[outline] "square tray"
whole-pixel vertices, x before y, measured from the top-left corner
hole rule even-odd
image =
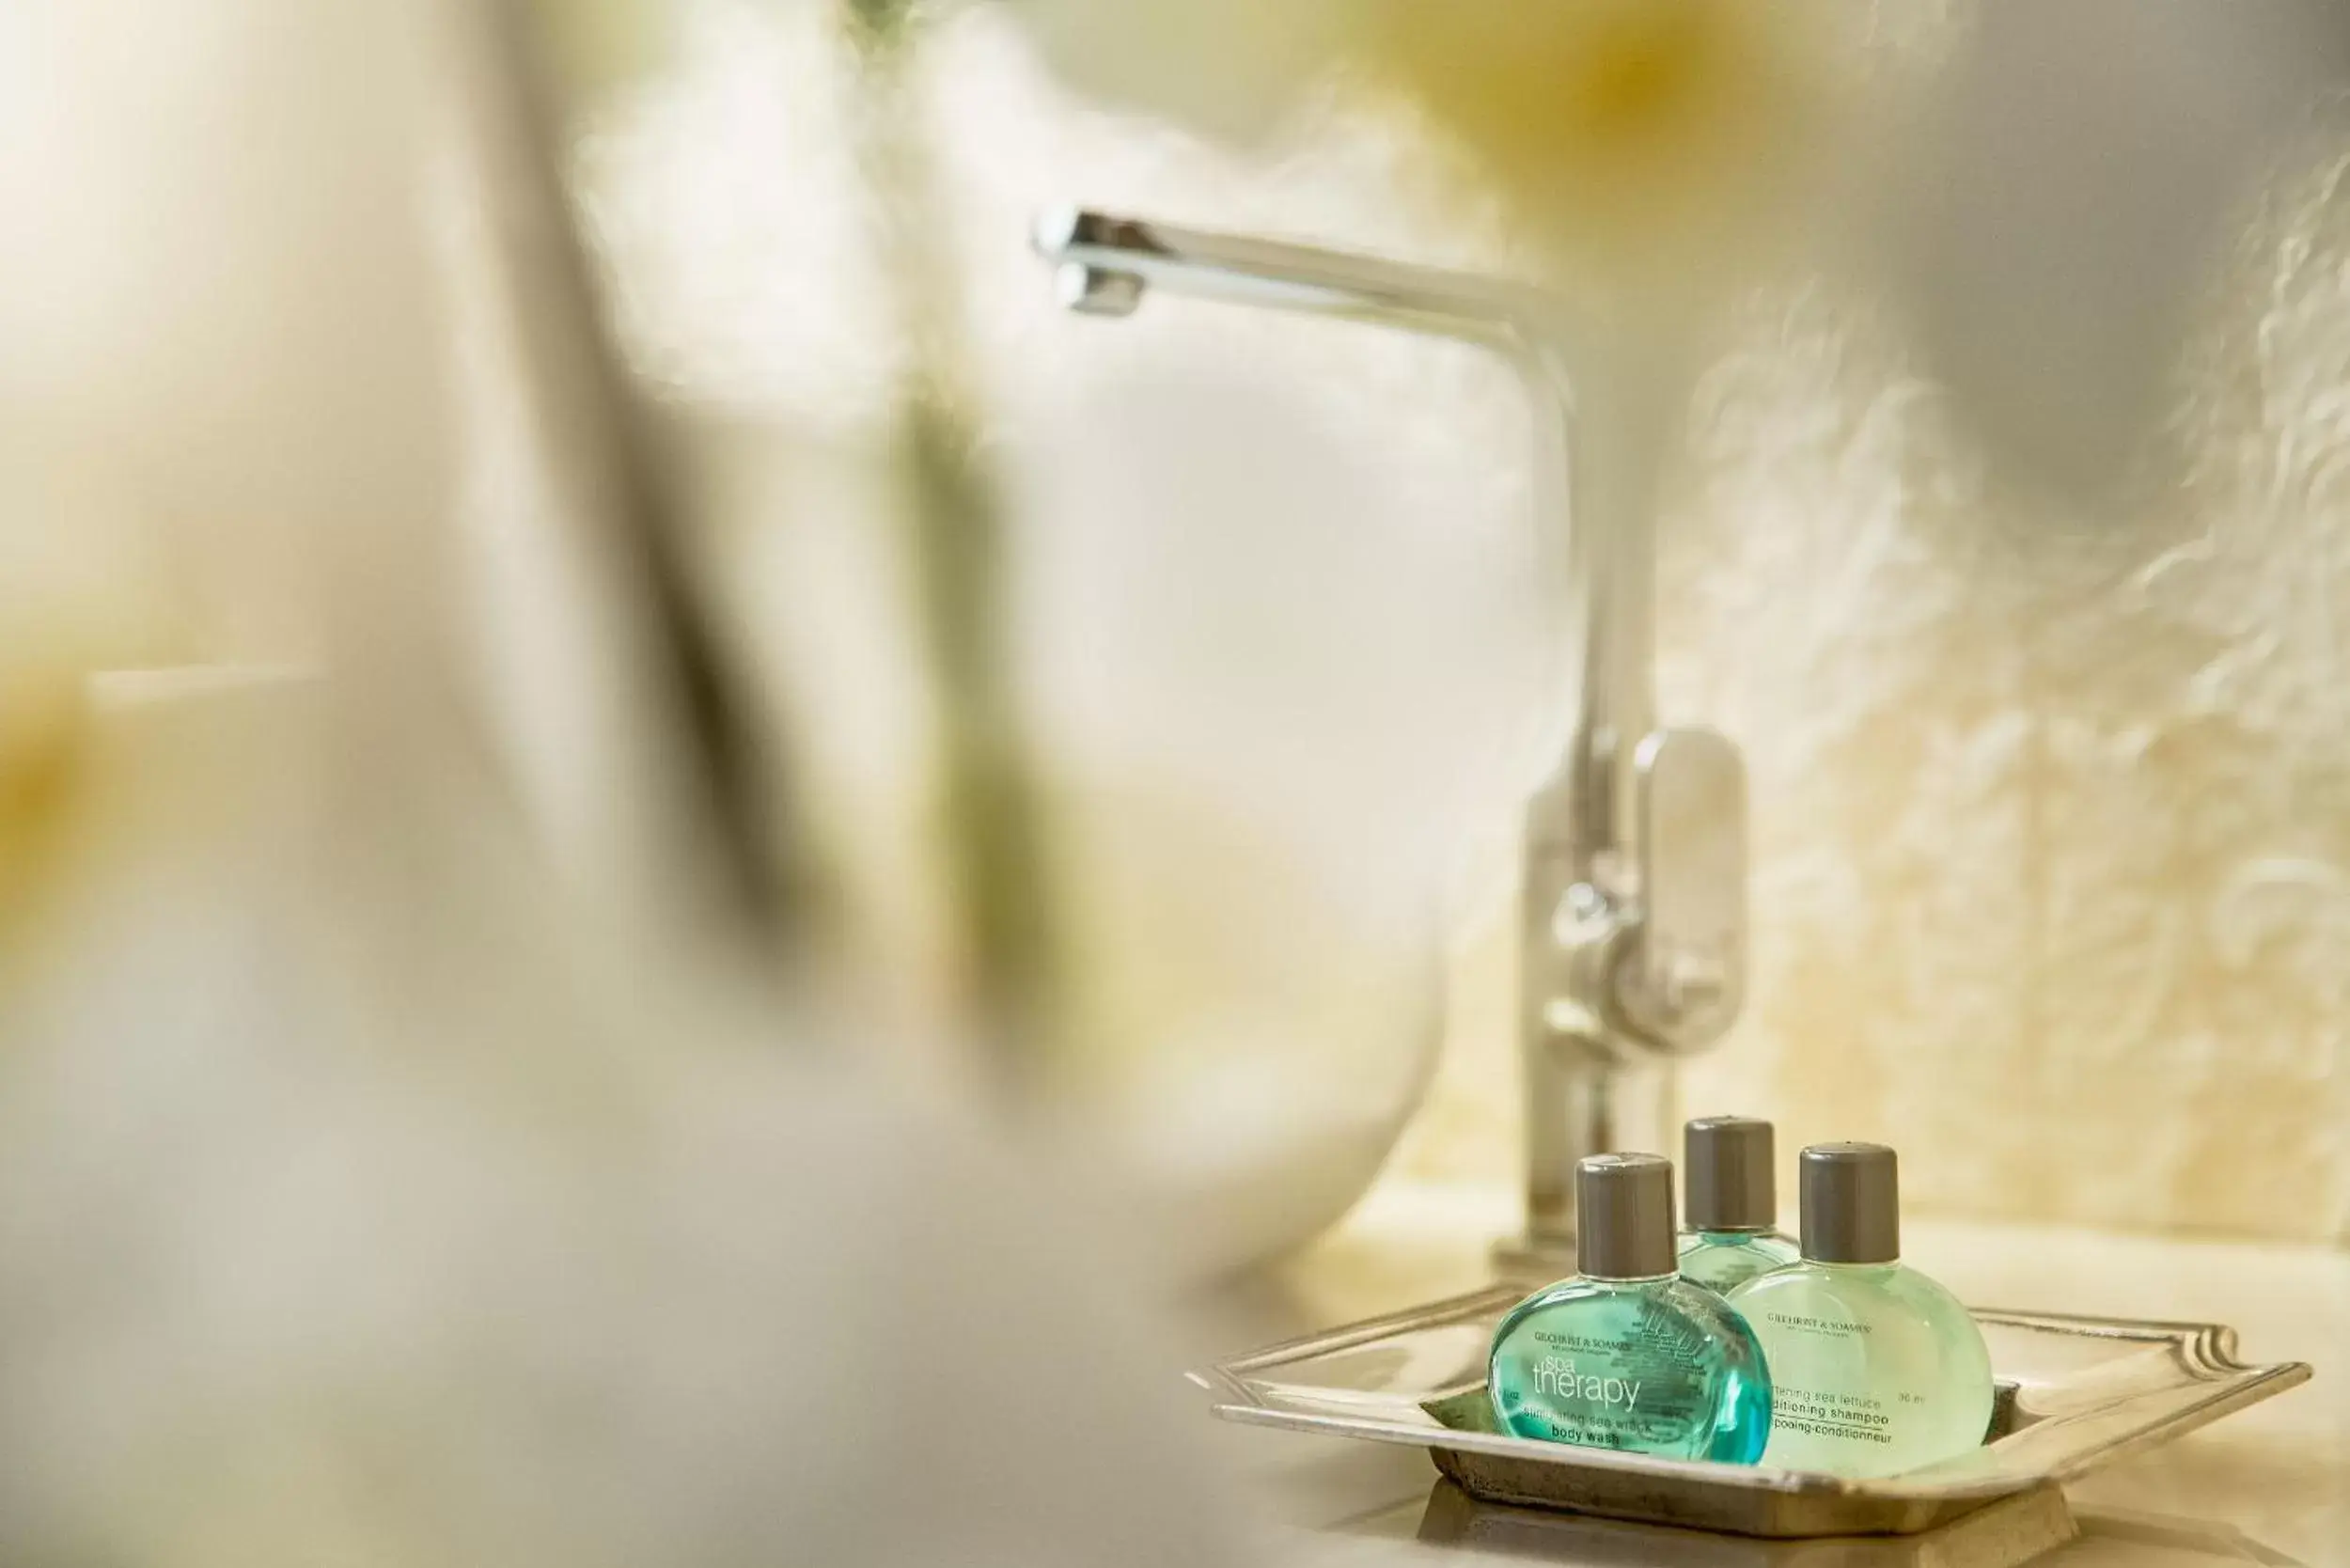
[[[2018,1492],[2070,1481],[2308,1381],[2308,1364],[2245,1365],[2234,1358],[2234,1331],[2220,1325],[1973,1309],[1990,1350],[2000,1393],[1984,1446],[1932,1466],[1888,1478],[1859,1481],[1760,1466],[1727,1466],[1540,1442],[1494,1432],[1484,1396],[1486,1353],[1498,1320],[1525,1295],[1522,1286],[1503,1285],[1264,1348],[1191,1375],[1215,1397],[1214,1414],[1240,1422],[1427,1448],[1438,1469],[1477,1498],[1776,1539],[1921,1532]]]

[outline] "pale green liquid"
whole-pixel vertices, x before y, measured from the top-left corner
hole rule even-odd
[[[1678,1239],[1678,1264],[1682,1277],[1719,1293],[1725,1293],[1757,1276],[1796,1261],[1801,1253],[1794,1241],[1776,1231],[1685,1231]]]
[[[1577,1278],[1548,1287],[1514,1308],[1497,1328],[1487,1368],[1489,1396],[1500,1429],[1521,1436],[1679,1458],[1751,1465],[1763,1450],[1771,1417],[1770,1380],[1754,1336],[1716,1294],[1672,1275],[1653,1280],[1607,1281]]]
[[[1984,1440],[1995,1401],[1992,1370],[1982,1335],[1963,1305],[1935,1281],[1900,1264],[1856,1265],[1803,1262],[1752,1279],[1730,1293],[1731,1305],[1746,1318],[1764,1352],[1774,1387],[1773,1426],[1762,1462],[1774,1466],[1856,1478],[1880,1477],[1919,1468],[1974,1449]]]

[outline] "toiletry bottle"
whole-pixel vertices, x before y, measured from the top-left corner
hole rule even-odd
[[[1892,1150],[1872,1144],[1839,1143],[1808,1147],[1799,1158],[1802,1261],[1739,1285],[1729,1296],[1762,1343],[1773,1378],[1775,1416],[1764,1462],[1778,1467],[1865,1479],[1913,1470],[1964,1452],[1983,1442],[1995,1402],[1992,1370],[1982,1337],[1966,1308],[1941,1285],[1900,1262],[1897,1167]]]
[[[1522,1436],[1679,1458],[1750,1464],[1761,1454],[1770,1428],[1770,1384],[1754,1336],[1716,1294],[1676,1274],[1671,1162],[1651,1154],[1610,1154],[1583,1159],[1576,1170],[1579,1275],[1533,1294],[1502,1319],[1489,1358],[1489,1394],[1499,1429]]]
[[[1684,1226],[1679,1242],[1679,1268],[1684,1278],[1724,1293],[1756,1276],[1797,1260],[1798,1245],[1776,1230],[1775,1140],[1771,1122],[1752,1118],[1725,1116],[1694,1120],[1684,1125]]]

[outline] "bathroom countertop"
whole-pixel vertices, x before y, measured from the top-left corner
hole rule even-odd
[[[1983,1307],[2226,1323],[2236,1327],[2247,1361],[2307,1360],[2317,1369],[2312,1383],[2087,1479],[2069,1490],[2084,1538],[2038,1560],[2056,1568],[2139,1563],[2167,1568],[2241,1562],[2350,1568],[2350,1251],[1914,1218],[1905,1223],[1906,1258]],[[1513,1528],[1511,1521],[1463,1521],[1482,1507],[1438,1492],[1436,1473],[1420,1450],[1216,1424],[1218,1445],[1270,1515],[1277,1564],[1433,1564],[1511,1560],[1622,1564],[1659,1560],[1731,1564],[1709,1544],[1684,1555],[1654,1536],[1586,1523],[1563,1531]],[[1496,1190],[1384,1184],[1332,1234],[1278,1268],[1232,1285],[1199,1302],[1191,1327],[1203,1358],[1476,1288],[1490,1278],[1484,1248],[1512,1223],[1512,1196]],[[1466,1533],[1479,1544],[1443,1544]]]

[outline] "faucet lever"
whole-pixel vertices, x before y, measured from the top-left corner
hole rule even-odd
[[[1668,729],[1651,733],[1635,756],[1637,842],[1640,915],[1617,986],[1618,999],[1644,1037],[1668,1055],[1692,1054],[1716,1042],[1735,1021],[1743,999],[1747,939],[1747,789],[1744,764],[1736,746],[1719,733],[1700,729]]]

